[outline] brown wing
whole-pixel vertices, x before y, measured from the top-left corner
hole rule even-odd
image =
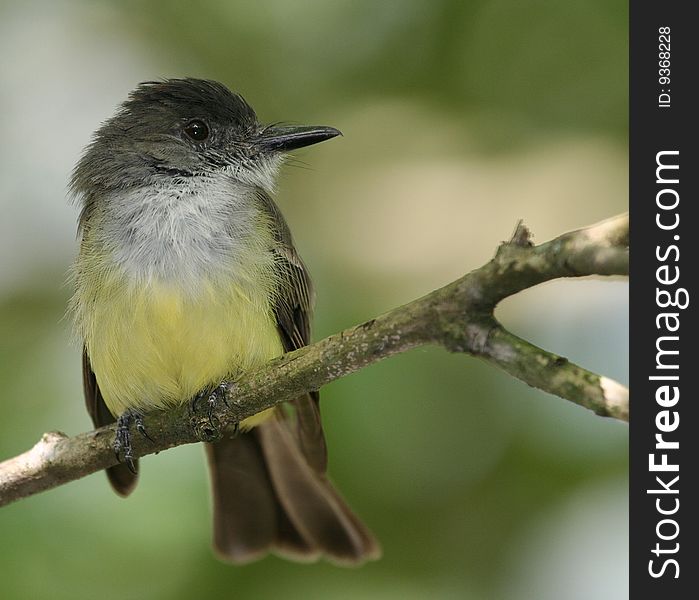
[[[293,351],[310,343],[310,322],[314,297],[312,283],[304,264],[294,247],[290,231],[282,215],[270,197],[262,192],[259,195],[262,207],[269,217],[276,237],[275,260],[281,285],[274,307],[274,311],[280,336],[286,351]],[[319,409],[319,393],[315,391],[292,401],[295,408],[297,436],[300,446],[310,465],[319,472],[324,473],[327,467],[327,453]]]
[[[83,383],[86,406],[95,428],[101,427],[112,423],[116,420],[105,404],[100,391],[86,350],[84,348],[82,360]],[[106,470],[109,481],[116,493],[124,497],[129,495],[134,489],[139,475],[131,472],[125,464],[119,464]],[[134,461],[136,469],[138,469],[138,462]]]

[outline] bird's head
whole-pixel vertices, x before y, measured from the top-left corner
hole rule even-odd
[[[113,117],[104,123],[97,132],[74,171],[71,186],[74,192],[81,194],[123,189],[194,177],[204,177],[224,173],[241,184],[261,187],[268,190],[273,186],[278,167],[287,152],[341,135],[336,128],[321,126],[262,125],[251,106],[239,95],[218,82],[196,79],[170,79],[162,81],[142,83],[132,92]]]

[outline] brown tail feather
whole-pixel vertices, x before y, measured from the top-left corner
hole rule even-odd
[[[278,555],[288,559],[300,562],[315,562],[321,557],[320,552],[306,541],[291,522],[279,503],[277,501],[277,534],[271,549]]]
[[[278,414],[248,433],[208,446],[214,494],[214,545],[221,558],[236,563],[250,562],[271,551],[298,561],[312,561],[322,557],[340,564],[355,565],[380,556],[380,548],[374,537],[348,507],[323,474],[310,466],[287,422]]]
[[[214,526],[214,549],[222,559],[238,563],[244,563],[260,558],[269,552],[276,537],[276,523],[277,505],[262,457],[255,438],[247,433],[232,439],[227,439],[215,444],[206,444],[212,483]]]
[[[323,474],[317,472],[309,465],[297,444],[284,418],[278,412],[276,417],[270,419],[258,428],[257,434],[277,498],[289,519],[306,541],[328,559],[341,564],[359,564],[367,560],[378,558],[381,550],[374,537],[354,514]]]
[[[327,450],[321,420],[318,397],[318,392],[312,392],[296,399],[293,403],[295,409],[296,427],[295,432],[299,446],[304,454],[309,465],[319,472],[324,473],[327,468]]]

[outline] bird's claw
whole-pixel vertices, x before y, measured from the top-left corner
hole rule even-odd
[[[117,460],[126,464],[129,469],[132,473],[136,474],[135,459],[133,452],[132,440],[130,428],[132,422],[141,435],[152,442],[154,441],[150,436],[145,428],[143,421],[143,414],[138,411],[130,408],[119,416],[116,423],[116,435],[113,443],[113,447]]]
[[[192,400],[190,404],[190,409],[193,416],[203,412],[210,428],[206,433],[206,437],[215,437],[220,435],[221,424],[215,414],[218,407],[222,404],[229,408],[227,397],[229,390],[229,382],[223,381],[215,387],[206,389],[198,393]],[[238,430],[237,422],[234,427],[233,435],[237,434]],[[201,405],[205,402],[204,406]]]
[[[217,386],[213,388],[206,389],[198,393],[192,400],[190,406],[192,413],[199,413],[199,405],[202,400],[206,399],[206,415],[209,420],[211,425],[215,425],[214,421],[217,420],[214,413],[218,405],[222,403],[228,408],[229,406],[226,398],[228,389],[228,382],[224,381]]]

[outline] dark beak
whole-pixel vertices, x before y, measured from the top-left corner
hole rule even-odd
[[[274,125],[264,129],[255,141],[263,150],[270,151],[288,151],[312,145],[332,138],[343,134],[338,130],[332,127],[320,126],[300,126]]]

